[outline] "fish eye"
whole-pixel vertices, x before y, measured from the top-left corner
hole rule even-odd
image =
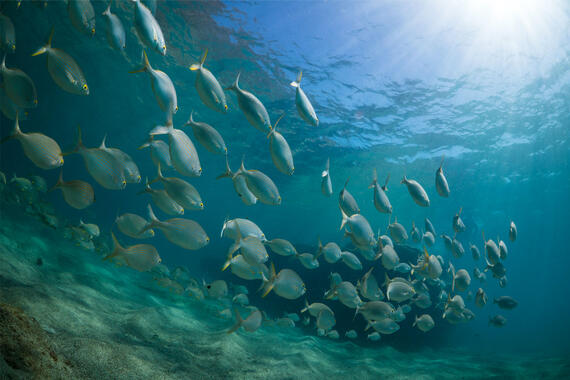
[[[88,90],[88,88],[87,84],[84,84],[83,87],[84,90]]]
[[[95,33],[95,28],[92,28],[91,30],[91,34],[94,35]]]
[[[228,110],[228,108],[227,103],[225,106],[224,104],[224,109],[227,110]]]
[[[204,206],[203,202],[200,202],[200,207],[203,208]]]

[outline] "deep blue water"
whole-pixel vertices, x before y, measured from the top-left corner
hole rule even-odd
[[[413,220],[420,227],[428,216],[440,232],[452,235],[451,218],[460,207],[468,230],[459,237],[467,251],[461,259],[452,259],[440,238],[430,251],[471,272],[476,264],[467,249],[470,241],[482,248],[482,230],[489,239],[499,237],[509,244],[508,285],[502,290],[488,272],[484,288],[491,299],[482,311],[469,302],[478,318],[466,324],[450,325],[438,317],[434,331],[424,335],[411,327],[413,311],[397,334],[384,337],[382,343],[407,351],[421,346],[470,348],[478,352],[517,352],[568,353],[568,268],[567,217],[570,213],[570,7],[566,1],[516,1],[457,2],[445,1],[322,2],[318,1],[227,2],[158,1],[156,17],[162,28],[168,49],[165,58],[146,48],[152,66],[169,74],[177,90],[179,110],[174,117],[174,127],[181,127],[194,109],[198,118],[216,127],[227,143],[231,168],[236,170],[243,155],[248,168],[259,169],[274,179],[284,201],[279,206],[241,204],[229,180],[214,179],[225,170],[224,158],[209,153],[195,141],[204,172],[200,178],[185,178],[198,189],[205,204],[205,211],[187,211],[185,216],[199,222],[211,237],[210,245],[198,251],[187,251],[168,242],[160,233],[150,241],[170,268],[185,264],[197,279],[247,283],[219,270],[231,241],[218,238],[225,216],[248,218],[256,222],[269,238],[286,238],[296,245],[299,252],[315,252],[317,237],[351,249],[339,228],[338,193],[349,176],[349,189],[373,228],[385,233],[389,217],[375,210],[369,185],[375,167],[381,180],[390,172],[389,195],[396,219],[409,229]],[[106,133],[109,146],[122,149],[134,158],[144,177],[155,178],[156,172],[147,150],[136,150],[153,127],[166,121],[152,94],[147,75],[127,73],[139,65],[142,47],[133,33],[133,5],[123,0],[112,6],[127,30],[127,48],[124,55],[108,48],[102,18],[97,16],[97,31],[92,38],[80,34],[72,27],[63,2],[50,1],[45,10],[25,2],[19,9],[6,0],[2,10],[16,25],[17,51],[6,58],[8,67],[18,67],[30,75],[38,90],[38,104],[20,124],[23,131],[39,131],[52,137],[66,150],[73,148],[77,125],[81,125],[86,146],[98,146]],[[206,67],[227,87],[241,71],[240,86],[254,93],[264,103],[273,122],[284,113],[278,129],[291,145],[296,169],[292,177],[281,174],[272,164],[266,137],[247,123],[232,92],[226,92],[229,110],[225,115],[210,110],[201,102],[194,87],[195,73],[187,69],[208,48]],[[130,184],[122,191],[105,190],[91,179],[78,155],[65,157],[64,178],[86,180],[94,186],[97,202],[81,212],[67,206],[58,191],[45,195],[68,221],[76,224],[80,218],[98,224],[107,236],[118,213],[133,212],[145,216],[150,197],[136,194],[143,184]],[[45,56],[30,56],[45,40],[52,26],[56,29],[53,44],[73,56],[84,71],[92,94],[82,98],[59,89],[48,75]],[[320,269],[307,271],[295,260],[270,254],[278,268],[294,268],[307,283],[309,301],[318,302],[328,288],[328,273],[337,271],[354,284],[364,273],[349,270],[341,263],[330,265],[321,260]],[[43,171],[26,159],[18,143],[11,141],[0,146],[0,170],[8,176],[43,175],[50,186],[56,183],[59,170]],[[314,105],[321,124],[311,127],[296,114],[294,89],[288,85],[303,70],[302,86]],[[305,300],[286,301],[272,294],[265,299],[253,294],[259,282],[248,283],[251,303],[274,314],[299,311]],[[400,181],[404,175],[421,182],[431,199],[430,208],[417,207]],[[332,300],[341,334],[350,327],[361,331],[365,323],[359,316],[352,326],[353,311]],[[437,195],[433,181],[442,156],[452,195],[446,199]],[[320,193],[320,174],[329,157],[334,194],[328,199]],[[498,295],[511,295],[520,303],[513,311],[500,311],[491,300]],[[502,330],[488,327],[488,317],[500,313],[509,319]],[[509,221],[516,221],[519,239],[514,243],[507,242]],[[1,137],[9,135],[14,122],[0,116]],[[105,8],[106,3],[92,2],[98,16]],[[470,289],[475,292],[480,283],[473,279]],[[120,235],[122,243],[135,241]],[[366,269],[375,264],[362,260]],[[314,336],[314,329],[302,328]]]

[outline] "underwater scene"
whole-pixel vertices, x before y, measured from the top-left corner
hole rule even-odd
[[[0,379],[570,379],[569,252],[565,226],[570,211],[570,2],[563,0],[366,1],[0,0]]]

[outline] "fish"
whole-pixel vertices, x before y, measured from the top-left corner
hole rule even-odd
[[[38,191],[39,192],[44,193],[48,190],[46,181],[43,177],[39,176],[30,176],[30,180],[33,185],[34,189]]]
[[[15,105],[20,108],[35,108],[38,104],[36,87],[33,81],[26,73],[19,69],[15,68],[7,68],[5,62],[6,56],[4,53],[0,67],[0,73],[2,80],[3,89],[7,96],[13,103]]]
[[[95,224],[91,223],[84,223],[82,219],[80,219],[79,226],[79,228],[81,228],[86,231],[89,235],[91,240],[93,237],[97,237],[100,235],[100,231],[99,227]]]
[[[390,318],[383,318],[383,319],[372,321],[368,321],[365,331],[372,328],[377,332],[381,334],[388,335],[392,334],[399,330],[400,326],[396,322]]]
[[[472,254],[473,259],[476,261],[480,259],[480,252],[477,246],[473,245],[474,244],[469,243],[470,247],[470,250]]]
[[[401,181],[401,184],[405,184],[407,187],[409,193],[416,204],[422,207],[430,207],[430,201],[428,196],[426,192],[420,184],[416,181],[412,179],[408,179],[405,175]]]
[[[512,242],[516,241],[517,237],[517,228],[514,222],[512,221],[510,222],[509,231],[509,238],[511,242]]]
[[[416,227],[414,222],[412,220],[412,228],[410,232],[411,237],[414,242],[417,243],[421,242],[422,238],[422,236],[420,230]]]
[[[364,303],[356,309],[355,316],[360,313],[367,321],[374,320],[380,320],[386,318],[391,318],[395,312],[394,307],[389,303],[378,300],[375,300]]]
[[[150,10],[139,0],[130,0],[135,3],[134,16],[134,25],[138,36],[142,43],[149,48],[152,48],[160,54],[165,56],[167,50],[162,29]]]
[[[434,237],[437,236],[435,229],[431,221],[426,217],[424,221],[425,232],[426,231],[427,231],[431,232]]]
[[[243,256],[241,254],[233,256],[228,255],[227,259],[221,269],[223,271],[229,267],[232,273],[238,277],[245,280],[262,280],[266,279],[271,276],[269,270],[265,264],[261,265],[253,266],[247,262]]]
[[[429,231],[425,231],[422,237],[422,238],[425,244],[429,247],[433,246],[435,243],[435,238],[433,234]]]
[[[358,309],[363,303],[358,294],[356,287],[351,283],[347,281],[341,281],[338,285],[334,285],[325,298],[330,299],[336,298],[344,305],[349,308]]]
[[[508,254],[508,249],[505,242],[501,240],[499,240],[499,245],[498,243],[499,251],[499,256],[501,260],[505,260],[507,258]]]
[[[323,246],[319,236],[318,241],[318,252],[316,256],[317,258],[323,255],[325,259],[328,263],[333,264],[337,262],[341,259],[341,250],[339,246],[334,242],[330,242]]]
[[[336,323],[336,319],[333,311],[329,308],[324,308],[318,313],[317,317],[316,324],[318,328],[326,331],[331,329]]]
[[[169,215],[175,216],[184,214],[184,208],[169,196],[166,190],[160,189],[153,189],[149,186],[148,177],[145,181],[145,188],[137,194],[149,193],[151,197],[154,204],[165,213]]]
[[[263,321],[263,316],[261,311],[257,310],[253,311],[244,321],[236,308],[234,310],[236,321],[235,325],[228,330],[227,333],[230,334],[236,331],[241,327],[246,331],[251,333],[256,331],[261,325]]]
[[[350,330],[345,333],[345,337],[349,339],[356,339],[358,336],[357,332],[354,330]]]
[[[500,262],[500,252],[499,248],[496,243],[492,240],[485,240],[484,232],[483,231],[483,236],[486,258],[487,261],[493,266]]]
[[[359,214],[360,210],[356,201],[354,198],[346,188],[348,184],[350,178],[348,178],[345,183],[343,188],[339,194],[339,204],[342,211],[349,217],[355,214]]]
[[[288,241],[284,239],[274,239],[264,242],[273,252],[282,256],[294,256],[298,254],[294,246]]]
[[[496,315],[492,317],[489,317],[489,325],[491,325],[495,327],[502,327],[507,324],[507,320],[504,316],[500,315]]]
[[[448,183],[443,171],[443,167],[444,157],[442,157],[440,165],[436,172],[435,177],[435,183],[437,192],[440,196],[445,198],[449,197],[450,191]]]
[[[380,256],[381,262],[383,266],[386,270],[393,270],[400,262],[399,256],[393,247],[389,245],[384,245],[380,238],[378,241],[378,255]]]
[[[445,248],[450,252],[454,253],[453,252],[453,243],[452,245],[453,240],[450,236],[443,234],[439,236],[443,239]]]
[[[237,229],[237,235],[234,244],[230,248],[228,252],[228,257],[232,255],[238,250],[240,250],[241,254],[250,265],[254,266],[258,266],[267,262],[269,256],[262,241],[257,237],[248,235],[244,237],[241,233],[239,223],[236,225]]]
[[[356,286],[360,293],[360,295],[370,301],[380,301],[385,297],[377,282],[375,277],[372,274],[374,267],[371,267],[369,271],[358,281]]]
[[[424,314],[419,317],[416,316],[414,322],[412,326],[413,327],[417,326],[420,331],[424,332],[424,333],[429,331],[435,326],[435,322],[431,316],[427,314]]]
[[[452,241],[452,253],[455,258],[459,258],[463,256],[465,252],[465,251],[461,242],[455,238]]]
[[[146,272],[150,270],[161,262],[161,259],[158,252],[154,246],[147,244],[140,244],[126,247],[122,247],[116,238],[113,232],[110,233],[114,244],[114,250],[102,260],[118,259],[123,261],[130,267],[140,272]]]
[[[139,147],[138,146],[139,151],[141,149],[150,148],[151,159],[157,167],[159,163],[162,168],[168,168],[172,167],[172,163],[170,158],[170,154],[169,145],[163,141],[155,139],[153,135],[149,135],[148,140]]]
[[[208,297],[215,299],[219,299],[227,297],[228,293],[228,288],[227,283],[223,280],[216,280],[207,285],[203,279],[203,286]]]
[[[377,172],[375,168],[373,171],[373,180],[369,187],[369,188],[373,188],[373,199],[375,207],[380,213],[384,213],[391,214],[393,209],[388,197],[385,193],[388,191],[387,187],[390,177],[389,173],[387,177],[383,186],[379,186],[377,178]]]
[[[68,54],[62,50],[52,47],[52,42],[54,33],[54,29],[52,28],[50,35],[46,44],[33,53],[32,56],[37,56],[45,53],[47,57],[47,65],[49,74],[58,86],[65,91],[77,95],[86,96],[90,94],[89,88],[84,74],[77,62]]]
[[[258,170],[246,170],[244,164],[243,159],[239,172],[240,174],[244,175],[248,189],[253,193],[258,200],[265,204],[272,205],[280,205],[282,200],[277,187],[273,181],[265,174]]]
[[[501,288],[505,288],[507,285],[507,279],[506,275],[504,275],[500,278],[499,279],[499,285]]]
[[[99,148],[100,150],[105,151],[112,155],[121,166],[121,170],[125,173],[125,179],[127,183],[140,183],[141,179],[140,171],[137,166],[133,159],[126,153],[119,149],[115,148],[108,148],[106,145],[106,135],[105,135]]]
[[[341,258],[344,263],[351,269],[356,270],[362,270],[363,268],[362,264],[356,255],[348,251],[343,251],[341,254]]]
[[[230,168],[227,153],[226,155],[226,171],[217,177],[216,179],[226,178],[227,177],[231,178],[233,183],[234,189],[242,201],[245,205],[250,206],[256,204],[258,199],[249,189],[247,185],[245,177],[239,169],[236,173],[232,172]]]
[[[327,310],[334,314],[330,308],[325,304],[321,303],[313,303],[309,304],[307,300],[306,298],[305,301],[305,307],[299,311],[302,313],[309,312],[310,315],[317,318],[321,311],[326,309]]]
[[[461,207],[458,213],[454,215],[453,219],[452,220],[452,227],[456,234],[463,232],[467,229],[465,225],[460,217],[462,211],[462,207]]]
[[[204,210],[204,204],[201,199],[200,195],[194,186],[179,178],[173,177],[164,177],[162,174],[160,164],[157,168],[157,177],[148,184],[151,184],[160,181],[163,185],[167,193],[174,201],[187,210]]]
[[[357,245],[364,247],[372,246],[375,245],[375,237],[370,225],[366,218],[360,214],[353,214],[349,216],[345,213],[341,207],[342,220],[340,228],[341,230],[346,227],[346,234],[350,236]]]
[[[21,108],[16,105],[9,97],[6,92],[4,83],[0,83],[0,109],[2,113],[6,118],[11,120],[15,120],[17,114],[20,120],[26,120],[28,112]],[[0,75],[1,78],[1,72]]]
[[[193,116],[193,111],[192,111],[189,119],[184,126],[191,126],[193,131],[194,136],[199,143],[203,146],[210,152],[214,154],[227,154],[227,148],[223,139],[219,132],[215,128],[208,124],[203,122],[198,122],[194,121]]]
[[[248,219],[239,218],[233,219],[226,218],[223,224],[221,232],[220,237],[224,237],[229,239],[236,240],[238,239],[238,229],[243,237],[252,236],[257,238],[262,242],[267,240],[266,237],[260,228],[255,223]]]
[[[518,302],[513,298],[509,296],[502,296],[494,298],[493,303],[498,305],[501,309],[504,309],[511,310],[518,306]]]
[[[115,14],[111,12],[111,5],[112,1],[110,1],[108,6],[102,14],[105,20],[106,26],[106,37],[108,44],[109,42],[110,47],[118,51],[124,51],[126,48],[126,35],[124,27],[119,17]]]
[[[199,64],[193,64],[188,68],[192,71],[196,71],[197,73],[195,82],[195,86],[199,96],[202,101],[208,108],[221,113],[226,113],[228,109],[227,103],[224,91],[216,78],[208,69],[203,66],[208,53],[207,48],[201,57]]]
[[[80,32],[86,35],[91,36],[95,35],[96,30],[95,25],[96,27],[95,13],[92,5],[90,0],[67,0],[67,9],[72,25]]]
[[[55,140],[41,133],[25,133],[20,130],[18,116],[14,122],[14,128],[10,136],[1,140],[2,143],[12,139],[17,140],[21,145],[25,155],[39,168],[48,170],[57,168],[62,166],[64,161],[61,149]]]
[[[405,263],[400,263],[393,268],[394,271],[402,274],[406,274],[411,272],[412,268],[409,264]]]
[[[87,148],[83,145],[81,128],[78,126],[77,140],[76,145],[72,152],[64,154],[76,153],[82,156],[83,159],[88,172],[100,185],[107,189],[114,190],[120,190],[125,188],[126,184],[126,180],[122,165],[117,161],[116,157],[105,151],[98,148]]]
[[[92,187],[89,183],[80,180],[64,181],[62,172],[60,172],[59,178],[52,190],[59,189],[61,190],[66,203],[72,207],[79,210],[87,208],[94,203],[95,199],[94,191]]]
[[[146,72],[149,76],[153,93],[160,109],[168,115],[173,115],[178,111],[177,96],[175,88],[169,76],[162,71],[153,69],[149,62],[146,52],[143,49],[143,60],[141,68],[129,71],[132,73]]]
[[[295,325],[294,321],[289,318],[285,317],[275,320],[277,321],[275,322],[278,327],[286,328],[290,328],[295,327]]]
[[[479,288],[476,293],[475,298],[475,305],[480,308],[483,308],[486,304],[488,300],[488,298],[483,289],[481,288]]]
[[[429,308],[432,304],[431,299],[429,295],[429,293],[425,293],[421,292],[423,293],[416,293],[416,297],[412,299],[412,302],[418,307],[422,309],[424,309]]]
[[[197,250],[202,248],[209,244],[210,239],[201,226],[196,222],[190,219],[174,218],[163,221],[159,221],[154,214],[154,213],[150,204],[147,206],[149,215],[149,221],[145,227],[140,232],[141,234],[150,229],[159,229],[170,242],[182,248],[190,250]]]
[[[319,120],[317,117],[313,107],[307,96],[301,88],[300,84],[302,77],[302,71],[300,71],[297,76],[296,80],[290,83],[291,86],[296,88],[296,97],[295,101],[296,107],[300,117],[306,122],[311,125],[317,127],[319,124]]]
[[[280,172],[287,175],[292,175],[295,169],[291,150],[285,138],[278,132],[276,130],[277,125],[284,115],[282,115],[276,122],[267,136],[269,140],[269,148],[273,163]]]
[[[388,225],[388,229],[391,237],[396,243],[401,243],[405,242],[408,238],[408,235],[405,228],[399,223],[398,224],[397,218],[395,218],[395,222]]]
[[[373,332],[373,333],[367,335],[367,339],[371,341],[379,341],[381,339],[381,335],[377,332]]]
[[[244,90],[239,87],[239,81],[241,73],[238,73],[237,77],[232,85],[226,88],[226,90],[230,90],[235,92],[237,97],[238,105],[241,110],[250,124],[262,133],[268,134],[271,130],[271,122],[267,110],[261,101],[254,95],[250,92]]]
[[[300,253],[302,254],[297,254],[296,256],[304,267],[307,269],[315,269],[319,267],[319,263],[318,261],[313,254],[309,253]]]
[[[385,274],[387,287],[386,292],[386,296],[389,301],[393,301],[399,303],[404,302],[412,298],[415,293],[414,289],[409,283],[400,281],[393,279],[392,280],[388,278],[387,274]]]
[[[328,337],[335,340],[338,339],[339,339],[340,336],[337,330],[331,330],[325,335]]]
[[[16,49],[16,37],[14,25],[9,17],[5,15],[0,13],[0,50],[7,52],[14,53]]]
[[[466,290],[470,284],[471,283],[471,279],[468,272],[464,269],[460,269],[454,275],[452,290],[453,291],[458,290],[456,291],[462,292]]]
[[[130,213],[126,213],[116,217],[115,222],[119,231],[128,236],[132,238],[139,239],[145,239],[154,237],[155,233],[153,229],[149,229],[142,233],[139,232],[146,226],[147,222],[144,218],[138,215]]]
[[[328,197],[330,197],[333,193],[332,184],[330,174],[330,158],[327,158],[327,161],[325,166],[325,170],[322,171],[321,176],[321,190],[322,194]]]
[[[264,282],[264,291],[262,297],[266,297],[272,290],[279,296],[291,300],[297,299],[306,293],[306,287],[302,279],[297,273],[290,269],[283,269],[276,275],[274,264],[272,262],[270,276],[268,280]]]
[[[10,183],[14,183],[18,188],[20,191],[24,192],[31,191],[33,188],[31,181],[26,178],[22,177],[17,177],[15,173],[10,181]]]

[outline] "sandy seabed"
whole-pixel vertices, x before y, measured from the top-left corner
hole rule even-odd
[[[310,379],[447,379],[482,378],[512,379],[570,378],[570,360],[566,358],[542,358],[519,356],[496,356],[491,358],[460,350],[403,352],[382,345],[372,348],[306,335],[299,329],[281,329],[263,326],[255,333],[225,334],[233,322],[219,317],[219,306],[212,301],[199,301],[167,291],[153,283],[151,274],[138,272],[101,261],[101,254],[79,248],[63,238],[61,230],[51,229],[34,218],[23,213],[2,212],[0,227],[0,379]]]

